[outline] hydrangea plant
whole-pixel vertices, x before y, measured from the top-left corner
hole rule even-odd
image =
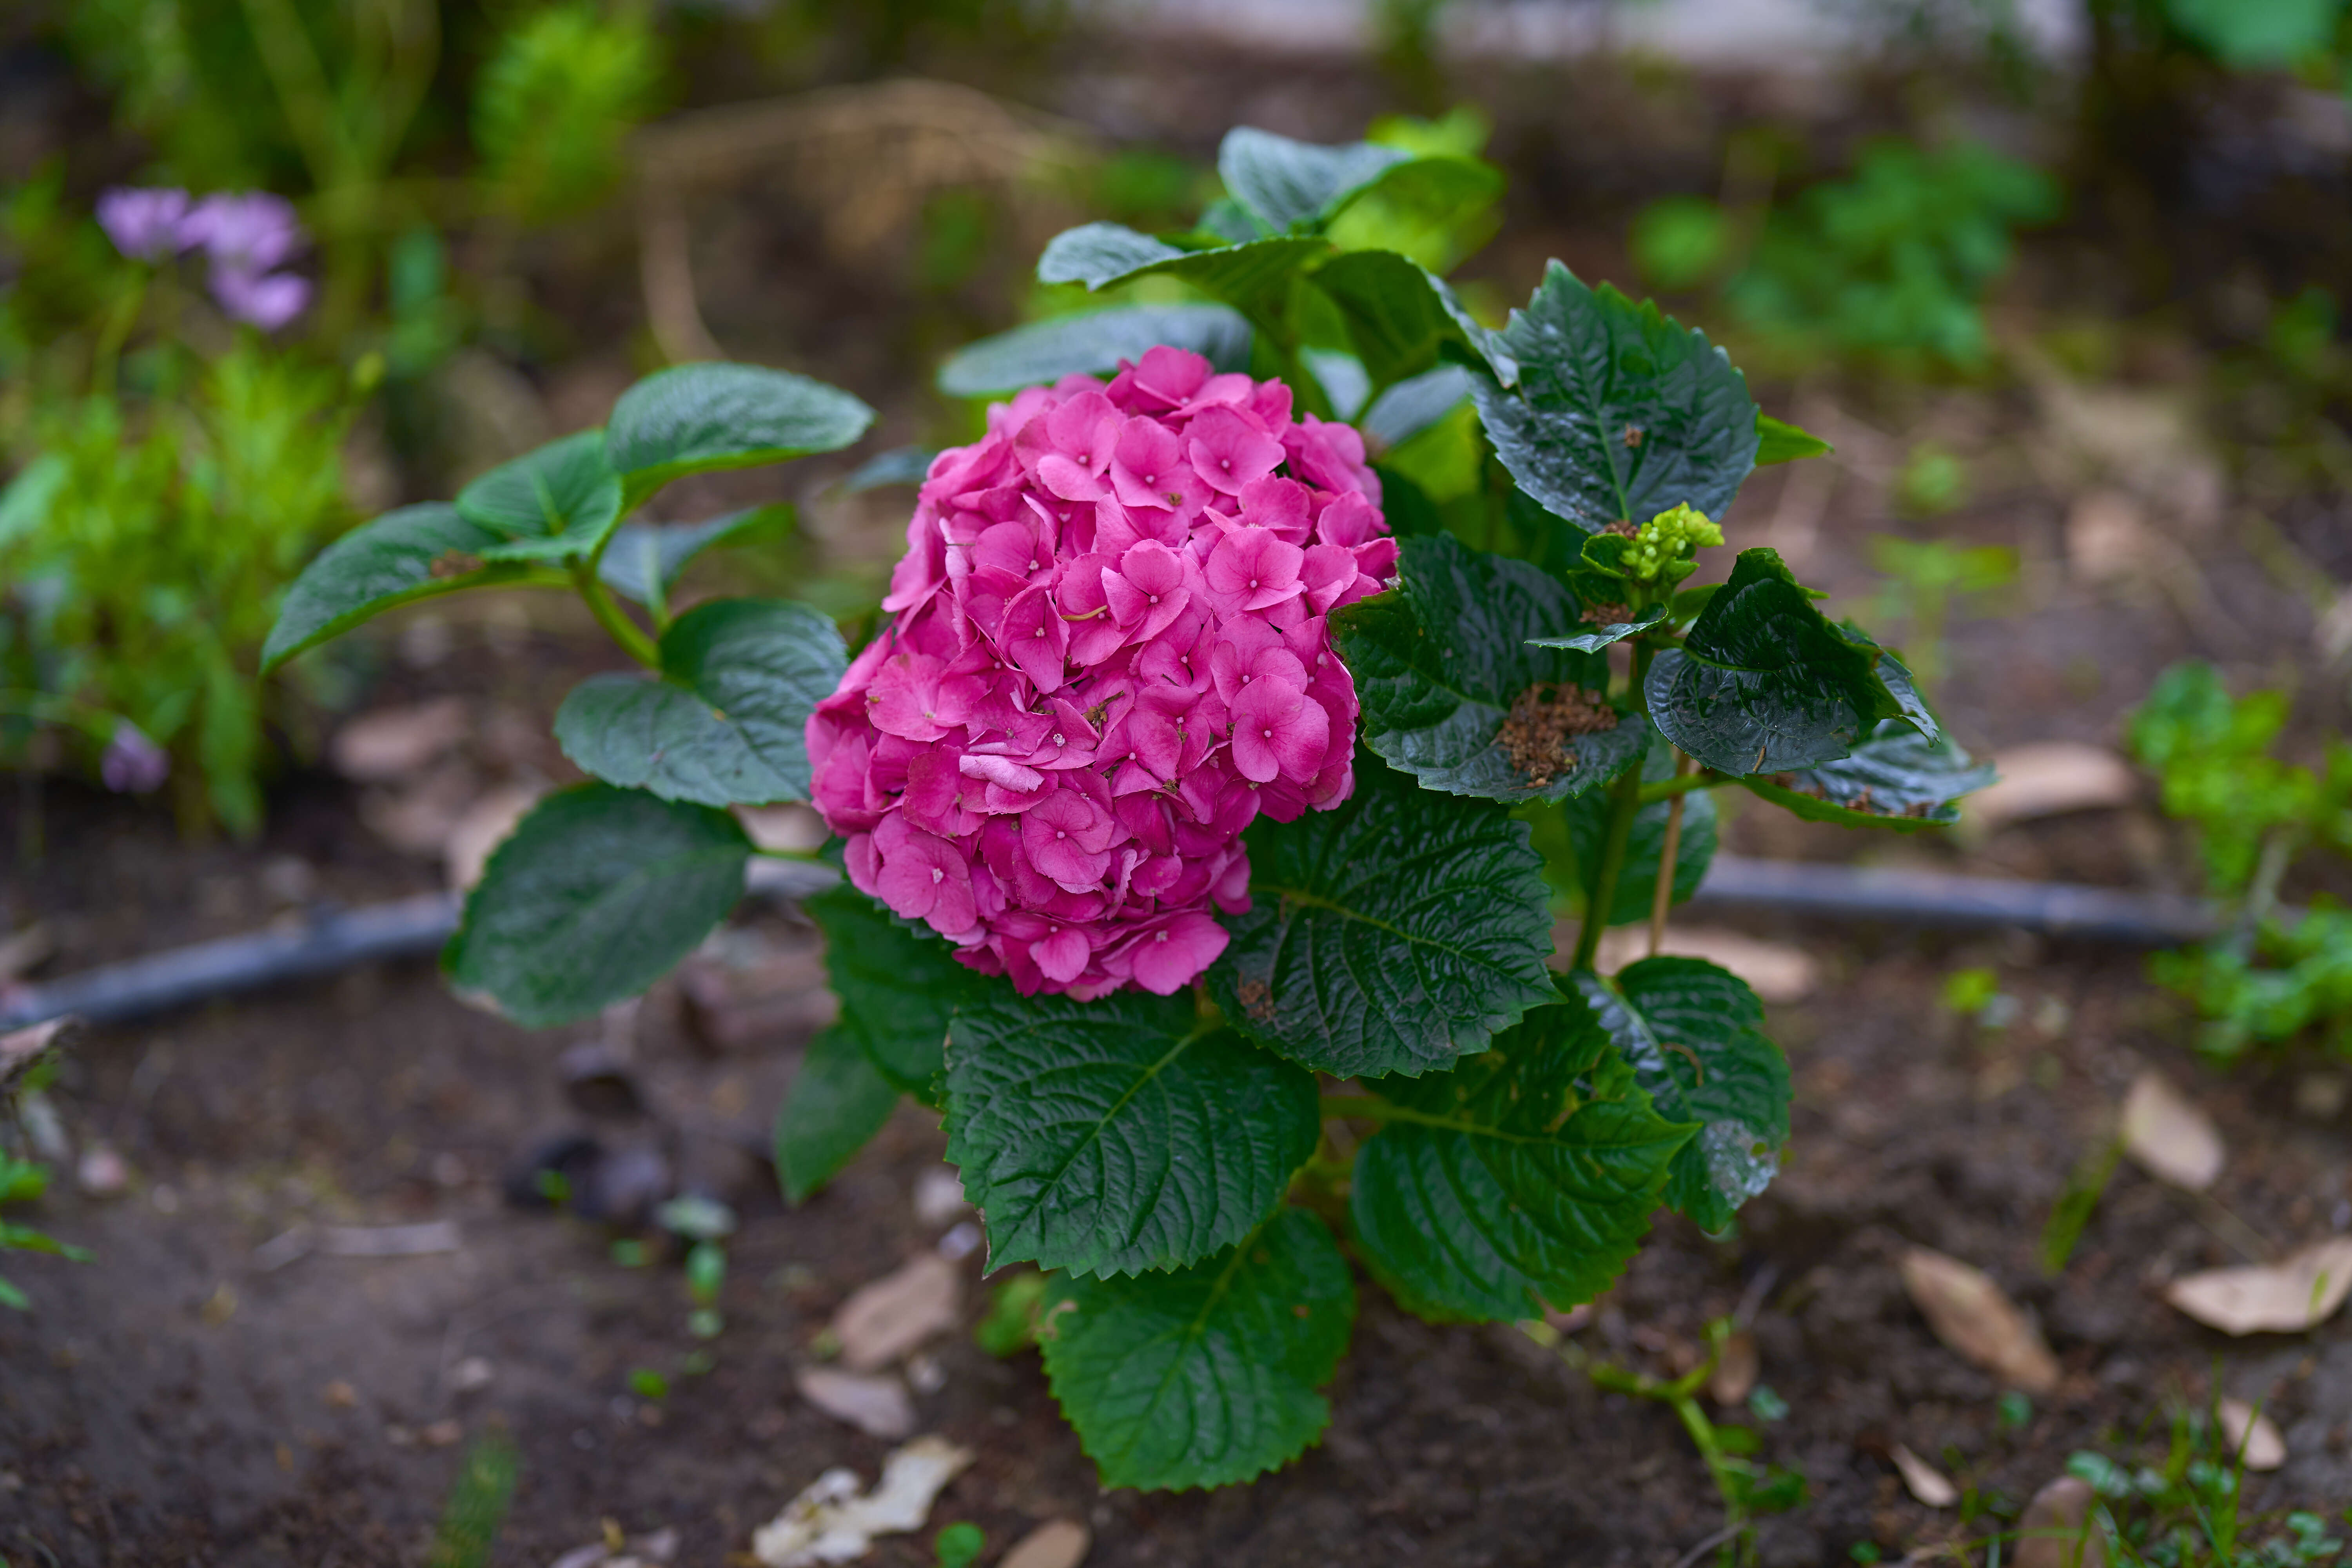
[[[562,703],[556,733],[591,781],[545,800],[493,856],[446,956],[451,977],[530,1026],[572,1020],[643,989],[696,946],[740,899],[753,846],[729,806],[807,799],[841,837],[842,881],[806,902],[825,934],[840,1021],[814,1040],[778,1125],[778,1173],[796,1202],[842,1167],[907,1094],[939,1111],[996,1267],[1048,1270],[1034,1324],[1050,1383],[1107,1484],[1170,1489],[1245,1481],[1316,1440],[1357,1307],[1354,1262],[1410,1310],[1441,1321],[1520,1320],[1594,1298],[1626,1267],[1662,1205],[1717,1232],[1769,1180],[1788,1129],[1789,1072],[1750,989],[1712,963],[1658,955],[1600,974],[1600,937],[1692,893],[1715,843],[1708,790],[1738,784],[1811,819],[1906,831],[1952,821],[1956,797],[1988,780],[1944,735],[1896,657],[1818,605],[1770,550],[1741,552],[1722,584],[1684,587],[1750,470],[1826,448],[1759,412],[1740,374],[1704,336],[1554,263],[1526,308],[1492,331],[1404,249],[1487,210],[1497,176],[1476,160],[1365,144],[1330,149],[1241,129],[1222,149],[1223,198],[1189,231],[1160,237],[1094,223],[1052,242],[1039,276],[1099,291],[1172,277],[1201,302],[1126,304],[1023,328],[954,356],[942,387],[998,402],[979,441],[929,458],[879,627],[852,657],[830,621],[793,602],[717,599],[672,616],[665,595],[679,563],[732,521],[650,527],[623,518],[670,476],[846,447],[870,417],[853,397],[785,374],[718,363],[667,370],[623,396],[609,423],[347,536],[299,582],[269,649],[273,661],[417,596],[499,583],[572,586],[646,673],[590,678]],[[1563,904],[1584,915],[1564,952],[1552,922]]]

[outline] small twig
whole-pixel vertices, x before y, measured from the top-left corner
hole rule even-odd
[[[1748,1527],[1743,1523],[1727,1525],[1704,1538],[1675,1561],[1672,1568],[1691,1568],[1708,1552],[1727,1543],[1738,1535]]]

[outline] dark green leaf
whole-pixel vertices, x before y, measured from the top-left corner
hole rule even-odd
[[[1672,805],[1671,800],[1652,802],[1636,814],[1606,924],[1619,925],[1649,920],[1653,911],[1655,886]],[[1717,808],[1710,792],[1696,789],[1685,795],[1671,900],[1679,904],[1695,895],[1717,847]],[[1566,820],[1580,876],[1588,884],[1600,867],[1613,802],[1611,796],[1595,793],[1565,803]],[[1644,768],[1645,781],[1661,782],[1674,775],[1675,751],[1660,738],[1653,745]]]
[[[1211,994],[1230,1021],[1280,1055],[1337,1076],[1425,1072],[1484,1047],[1489,1036],[1555,994],[1545,967],[1552,944],[1541,867],[1525,827],[1496,805],[1435,794],[1360,752],[1352,798],[1330,811],[1310,811],[1287,825],[1262,818],[1244,836],[1252,864],[1251,911],[1226,921],[1233,942],[1207,976]]]
[[[638,604],[662,604],[686,564],[705,549],[753,531],[789,523],[794,509],[774,502],[694,523],[663,525],[629,522],[615,531],[599,563],[599,575],[609,588]]]
[[[848,1030],[828,1027],[810,1041],[779,1115],[775,1130],[775,1163],[779,1182],[788,1204],[798,1205],[836,1174],[880,1131],[897,1103],[899,1090],[882,1076]]]
[[[1119,1274],[1185,1267],[1241,1240],[1265,1218],[1314,1148],[1319,1128],[1315,1079],[1303,1068],[1264,1053],[1231,1030],[1202,1021],[1190,992],[1165,998],[1130,992],[1087,1003],[1059,996],[1006,997],[952,1017],[948,1061],[948,1158],[961,1170],[967,1198],[987,1216],[991,1268],[1023,1260],[1076,1274]]]
[[[1497,455],[1521,488],[1552,512],[1591,532],[1621,520],[1640,523],[1680,503],[1718,519],[1753,464],[1758,444],[1756,411],[1743,377],[1701,331],[1686,331],[1647,301],[1637,305],[1609,285],[1591,289],[1556,261],[1525,311],[1515,311],[1499,339],[1520,369],[1516,391],[1481,376],[1473,384],[1482,419]]]
[[[1712,963],[1688,957],[1651,957],[1629,966],[1609,982],[1584,972],[1575,981],[1662,1116],[1703,1125],[1696,1138],[1675,1157],[1665,1197],[1672,1205],[1710,1232],[1723,1230],[1739,1205],[1767,1186],[1777,1170],[1779,1147],[1788,1139],[1790,1079],[1785,1058],[1762,1030],[1763,1007],[1745,983]]]
[[[1989,786],[1997,776],[1991,764],[1977,764],[1946,736],[1931,742],[1903,720],[1887,720],[1848,756],[1808,770],[1750,776],[1743,782],[1748,789],[1806,819],[1854,826],[1887,827],[1902,833],[1958,822],[1959,813],[1953,803],[1968,793]]]
[[[1826,620],[1772,550],[1742,551],[1728,581],[1706,603],[1680,649],[1663,652],[1652,665],[1646,686],[1650,712],[1661,731],[1699,763],[1732,776],[1809,768],[1844,756],[1880,720],[1906,713],[1908,707],[1885,677],[1900,672],[1875,647]]]
[[[606,433],[607,458],[624,481],[629,505],[679,475],[773,463],[850,446],[862,436],[875,416],[870,407],[846,392],[805,377],[753,365],[725,363],[698,363],[672,367],[636,383],[616,403]]]
[[[672,624],[660,638],[661,678],[604,673],[574,688],[557,713],[554,732],[567,757],[593,777],[670,798],[719,805],[806,798],[810,771],[803,735],[810,712],[837,687],[848,659],[833,622],[805,605],[782,600],[721,599],[701,604]]]
[[[1382,448],[1395,446],[1429,428],[1465,401],[1470,394],[1470,373],[1457,365],[1445,364],[1395,383],[1375,399],[1359,423],[1366,437]]]
[[[1032,323],[967,346],[943,362],[936,380],[940,392],[958,396],[988,395],[1050,383],[1070,374],[1110,374],[1121,360],[1138,361],[1153,346],[1168,345],[1201,353],[1221,372],[1247,369],[1253,334],[1248,321],[1226,306],[1208,304],[1121,307]]]
[[[873,900],[845,882],[803,900],[802,907],[825,933],[827,974],[842,1006],[838,1027],[850,1035],[889,1081],[930,1104],[938,1105],[949,1019],[957,1007],[993,996],[1005,983],[990,981],[954,960],[954,949],[941,938],[898,921]]]
[[[1609,1053],[1610,1040],[1585,1005],[1573,999],[1539,1008],[1448,1073],[1372,1086],[1430,1121],[1388,1122],[1359,1152],[1351,1183],[1350,1213],[1357,1239],[1374,1271],[1406,1304],[1426,1316],[1488,1321],[1524,1320],[1592,1299],[1611,1284],[1637,1250],[1668,1178],[1669,1162],[1690,1142],[1695,1128],[1665,1121],[1622,1076],[1603,1093],[1586,1081]]]
[[[1357,251],[1334,257],[1312,273],[1312,281],[1335,305],[1375,385],[1384,387],[1436,367],[1449,350],[1456,360],[1491,366],[1495,353],[1503,353],[1506,367],[1511,363],[1497,337],[1465,311],[1447,285],[1402,256],[1387,251]]]
[[[1530,646],[1596,653],[1611,645],[1659,625],[1668,617],[1668,606],[1661,605],[1654,606],[1633,621],[1613,621],[1592,630],[1564,637],[1532,638]]]
[[[1149,276],[1175,277],[1230,306],[1263,328],[1281,322],[1293,279],[1306,260],[1329,252],[1328,242],[1310,237],[1280,237],[1200,251],[1185,251],[1118,225],[1098,222],[1064,232],[1049,243],[1039,262],[1036,276],[1046,283],[1080,283],[1096,291]]]
[[[1756,420],[1759,442],[1755,461],[1758,468],[1830,454],[1835,450],[1831,444],[1794,425],[1767,416],[1759,411]]]
[[[1386,170],[1411,158],[1401,150],[1362,142],[1335,147],[1300,142],[1250,127],[1237,127],[1228,132],[1220,147],[1217,171],[1229,192],[1276,232],[1325,221]]]
[[[401,605],[464,589],[535,580],[547,571],[526,563],[491,563],[482,552],[501,543],[505,536],[467,520],[446,503],[429,503],[394,510],[341,537],[313,560],[288,590],[263,650],[264,673],[293,656]]]
[[[1036,1335],[1049,1383],[1105,1486],[1177,1490],[1243,1482],[1298,1457],[1329,1422],[1329,1405],[1318,1393],[1347,1347],[1355,1310],[1355,1290],[1346,1262],[1323,1223],[1301,1209],[1283,1208],[1243,1245],[1181,1271],[1100,1279],[1051,1276]]]
[[[1572,700],[1606,710],[1607,662],[1600,656],[1535,645],[1535,639],[1567,637],[1582,624],[1580,605],[1559,581],[1530,564],[1467,547],[1446,533],[1404,540],[1398,587],[1342,610],[1332,617],[1339,650],[1358,687],[1365,743],[1392,765],[1415,775],[1425,788],[1511,802],[1561,799],[1603,785],[1639,756],[1645,732],[1639,724],[1620,723],[1587,733],[1550,737],[1542,725],[1554,708],[1536,705],[1513,717],[1515,703],[1553,704],[1556,688],[1570,688]],[[1530,771],[1547,739],[1559,745]]]
[[[488,994],[508,1016],[529,1027],[547,1026],[592,1015],[605,1005],[638,994],[690,952],[740,900],[751,845],[740,826],[725,812],[589,783],[543,799],[492,856],[442,960],[456,986]]]
[[[590,556],[617,523],[622,509],[622,484],[606,461],[604,432],[593,429],[568,436],[488,471],[462,489],[454,504],[461,514],[504,537],[482,552],[491,559],[562,563]]]

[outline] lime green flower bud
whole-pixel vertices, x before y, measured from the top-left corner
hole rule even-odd
[[[1623,571],[1636,581],[1654,581],[1671,566],[1693,554],[1698,547],[1722,544],[1725,539],[1719,525],[1685,503],[1656,515],[1638,531],[1623,558]]]

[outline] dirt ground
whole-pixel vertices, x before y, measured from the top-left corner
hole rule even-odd
[[[130,1163],[128,1191],[93,1198],[64,1178],[36,1217],[94,1260],[8,1259],[36,1310],[0,1321],[0,1554],[15,1564],[306,1568],[421,1562],[468,1441],[501,1427],[519,1447],[520,1479],[495,1562],[527,1568],[596,1538],[601,1521],[680,1531],[679,1563],[718,1564],[828,1466],[875,1475],[887,1448],[793,1393],[840,1302],[952,1229],[913,1202],[944,1141],[912,1108],[814,1202],[788,1212],[759,1159],[773,1109],[823,1009],[808,928],[763,910],[622,1020],[534,1035],[460,1005],[425,963],[378,966],[86,1037],[52,1096],[77,1151],[102,1140]],[[1900,1443],[1970,1485],[2021,1500],[2085,1447],[2116,1452],[2213,1384],[2265,1405],[2287,1437],[2287,1466],[2247,1481],[2255,1510],[2352,1499],[2352,1315],[2307,1334],[2225,1341],[2161,1302],[2166,1279],[2352,1229],[2352,1148],[2342,1112],[2314,1120],[2330,1069],[2310,1061],[2212,1075],[2185,1051],[2186,1024],[2144,981],[2140,955],[2093,947],[1709,917],[1812,953],[1820,982],[1770,1020],[1796,1070],[1795,1132],[1783,1174],[1719,1242],[1671,1217],[1579,1337],[1592,1352],[1654,1368],[1745,1300],[1767,1383],[1787,1404],[1759,1458],[1802,1471],[1810,1500],[1759,1527],[1764,1563],[1841,1563],[1861,1542],[1895,1557],[1952,1528],[1905,1492],[1886,1456]],[[1095,1564],[1673,1564],[1721,1521],[1706,1472],[1668,1409],[1604,1393],[1517,1331],[1423,1325],[1368,1281],[1325,1438],[1297,1464],[1251,1487],[1172,1496],[1100,1491],[1028,1352],[996,1361],[959,1331],[931,1343],[919,1424],[978,1451],[931,1517],[978,1522],[997,1549],[1046,1518],[1088,1521]],[[2176,514],[2173,479],[2147,479],[2148,552],[2108,576],[2084,572],[2067,526],[2082,492],[2133,483],[2128,462],[2052,413],[2063,389],[1915,392],[1884,399],[1827,381],[1763,388],[1765,403],[1838,441],[1837,464],[1759,476],[1728,523],[1733,546],[1771,542],[1865,622],[1877,618],[1862,542],[1890,529],[1887,488],[1904,445],[1929,435],[1973,458],[1974,499],[1932,532],[2021,551],[2020,586],[1956,616],[1939,700],[1953,732],[1980,753],[2045,738],[2104,741],[2165,662],[2200,652],[2246,679],[2312,663],[2314,557],[2341,549],[2334,512]],[[44,920],[60,944],[45,975],[261,924],[315,897],[356,903],[439,886],[439,867],[386,844],[384,799],[313,768],[284,782],[259,846],[185,846],[161,815],[59,784],[47,792],[47,858],[0,879],[0,925]],[[509,603],[412,619],[376,642],[367,707],[456,695],[468,704],[463,789],[563,774],[543,729],[563,689],[601,660],[575,622]],[[1979,844],[1881,840],[1794,823],[1751,803],[1725,830],[1736,850],[2177,889],[2190,864],[2144,806],[2012,827]],[[737,1206],[719,1337],[695,1340],[678,1260],[615,1262],[613,1228],[530,1203],[531,1161],[576,1135]],[[2055,1280],[2037,1262],[2042,1226],[2077,1163],[2105,1136],[2126,1083],[2160,1066],[2217,1118],[2231,1156],[2210,1202],[2191,1202],[2126,1165]],[[2042,1321],[2065,1377],[2020,1430],[1997,1420],[1997,1382],[1938,1342],[1902,1290],[1894,1258],[1916,1242],[1983,1267]],[[436,1222],[455,1225],[457,1249],[404,1258],[287,1257],[295,1226]],[[772,342],[809,327],[880,381],[852,283],[764,319]],[[1516,224],[1483,269],[1525,280],[1546,252],[1604,257],[1611,242],[1539,216]],[[1987,964],[2021,1005],[2008,1029],[1987,1031],[1937,1005],[1945,976]],[[1256,79],[1228,81],[1216,116],[1337,136]],[[583,1044],[620,1058],[648,1113],[622,1115],[559,1065]],[[820,543],[851,566],[892,528],[883,508],[821,515]],[[1590,158],[1554,148],[1541,177],[1608,204],[1624,194]],[[1094,100],[1116,131],[1151,130],[1177,109],[1106,91]],[[921,430],[919,404],[844,374],[885,410],[889,439]],[[882,1541],[876,1564],[929,1563],[929,1533]],[[558,406],[612,369],[592,358],[546,390]],[[1182,103],[1217,100],[1204,67],[1169,89]],[[978,1258],[965,1258],[965,1324],[985,1308]],[[759,316],[742,293],[722,291],[713,326]],[[1316,112],[1361,122],[1345,81]],[[633,1387],[640,1367],[670,1377],[658,1402]],[[0,805],[0,842],[16,844],[18,805]],[[792,360],[828,374],[823,343]]]

